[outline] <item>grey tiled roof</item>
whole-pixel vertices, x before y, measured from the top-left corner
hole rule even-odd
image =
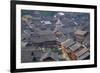
[[[78,30],[74,33],[78,35],[83,35],[83,36],[88,32],[86,31]]]
[[[48,30],[44,31],[41,31],[36,33],[40,36],[36,37],[32,37],[32,39],[30,39],[34,42],[39,43],[47,41],[56,41],[56,36],[50,31],[46,31]]]
[[[43,54],[40,60],[40,61],[44,61],[42,60],[45,59],[49,57],[50,57],[55,60],[58,61],[59,59],[58,54],[56,53],[51,52],[50,54],[49,52],[44,54]]]
[[[90,55],[90,52],[87,52],[82,55],[83,56],[78,57],[78,60],[82,60]]]
[[[69,39],[65,40],[67,41],[62,42],[62,45],[66,48],[70,46],[75,43],[73,40]]]
[[[76,53],[77,58],[78,57],[82,55],[88,51],[88,49],[87,48],[83,48],[83,49],[77,52]]]
[[[75,44],[69,47],[72,51],[74,51],[80,48],[81,46],[81,44],[77,42]]]

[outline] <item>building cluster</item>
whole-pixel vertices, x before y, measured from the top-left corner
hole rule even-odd
[[[68,56],[69,56],[74,59],[69,59],[72,60],[82,60],[89,59],[90,57],[90,39],[89,16],[87,13],[83,13],[65,12],[56,12],[51,16],[47,15],[47,16],[42,15],[40,11],[32,11],[31,14],[27,13],[27,14],[21,16],[21,61],[22,63],[31,62],[35,62],[52,61],[63,61],[67,60],[62,55],[62,51],[60,45],[63,45],[64,49],[69,51]],[[75,59],[73,58],[74,56],[75,58]],[[72,53],[74,54],[69,54]],[[51,13],[53,13],[52,11]],[[45,14],[45,11],[44,12]]]

